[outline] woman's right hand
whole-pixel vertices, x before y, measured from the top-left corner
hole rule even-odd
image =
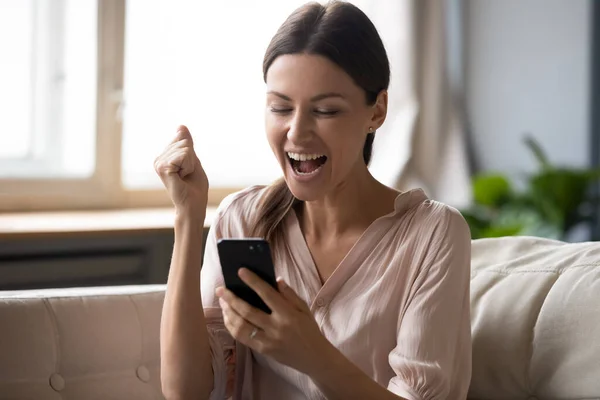
[[[190,216],[203,216],[206,211],[209,182],[193,147],[193,139],[187,127],[182,125],[178,129],[175,137],[166,149],[155,159],[154,166],[157,173],[165,186],[178,214],[182,214]]]

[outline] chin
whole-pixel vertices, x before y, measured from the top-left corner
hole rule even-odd
[[[289,180],[286,177],[286,182],[290,191],[291,191],[295,198],[302,201],[307,202],[318,200],[325,197],[326,192],[323,187],[308,187],[305,185],[299,185],[294,182]]]

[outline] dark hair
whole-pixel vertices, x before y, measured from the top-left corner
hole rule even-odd
[[[295,10],[280,27],[272,39],[266,51],[263,63],[263,75],[266,82],[267,72],[276,58],[283,55],[304,53],[325,57],[343,69],[365,93],[367,105],[374,105],[380,92],[388,88],[390,77],[389,61],[382,41],[375,27],[368,17],[358,8],[350,3],[339,1],[331,1],[324,5],[315,2],[309,3]],[[280,223],[292,207],[299,201],[292,194],[284,180],[280,179],[271,185],[266,191],[260,202],[254,223],[253,235],[272,241],[278,240]],[[374,138],[374,133],[369,133],[364,144],[363,157],[366,164],[370,162]]]

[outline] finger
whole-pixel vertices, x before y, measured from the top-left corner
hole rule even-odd
[[[194,172],[196,156],[190,148],[187,147],[183,148],[174,148],[169,150],[163,155],[159,161],[159,172],[166,175],[177,174],[182,178]]]
[[[238,274],[244,283],[246,283],[250,288],[254,290],[270,309],[275,312],[285,312],[285,304],[282,300],[282,296],[271,286],[247,268],[239,268]]]
[[[188,147],[193,149],[193,142],[190,138],[186,138],[178,141],[174,143],[168,145],[166,149],[165,148],[165,153],[166,153],[175,149],[187,148]]]
[[[238,315],[253,325],[264,330],[269,329],[271,325],[268,314],[252,306],[229,290],[225,288],[221,292],[220,299],[231,309]]]
[[[176,144],[172,144],[158,157],[155,160],[155,168],[159,174],[166,174],[180,171],[179,165],[183,163],[183,159],[186,155],[186,151],[189,152],[185,147],[181,147]],[[173,169],[173,166],[178,167]]]
[[[244,333],[247,332],[251,333],[252,329],[249,323],[240,316],[224,301],[220,299],[220,304],[222,311],[223,315],[224,325],[235,339],[242,338]]]
[[[185,139],[189,139],[193,144],[193,139],[189,130],[185,125],[180,125],[177,129],[176,134],[174,138],[171,143],[175,143],[181,140]]]
[[[227,329],[235,340],[238,341],[247,346],[252,347],[257,344],[259,339],[258,336],[264,334],[259,328],[253,338],[251,338],[252,333],[256,327],[241,316],[222,299],[220,299],[221,307],[222,308],[224,324]]]
[[[173,173],[178,173],[180,167],[171,165],[164,155],[162,155],[155,159],[154,163],[154,167],[162,182],[168,187],[172,180]]]
[[[300,310],[305,311],[309,309],[307,305],[287,283],[280,277],[278,277],[277,280],[279,291],[283,296],[285,298],[290,302],[297,308]]]
[[[175,154],[173,158],[170,162],[172,166],[180,168],[177,172],[182,179],[189,175],[193,173],[195,169],[195,155],[190,154],[190,148],[186,148],[178,150]]]
[[[166,154],[171,151],[178,148],[182,148],[189,147],[193,149],[194,149],[194,147],[193,140],[189,138],[185,138],[177,140],[177,138],[175,138],[164,148],[162,154]]]

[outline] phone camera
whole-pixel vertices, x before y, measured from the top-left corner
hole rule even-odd
[[[252,245],[250,245],[249,248],[250,251],[254,251],[254,246]]]
[[[263,251],[263,249],[261,245],[259,243],[257,246],[258,251],[261,252]]]

